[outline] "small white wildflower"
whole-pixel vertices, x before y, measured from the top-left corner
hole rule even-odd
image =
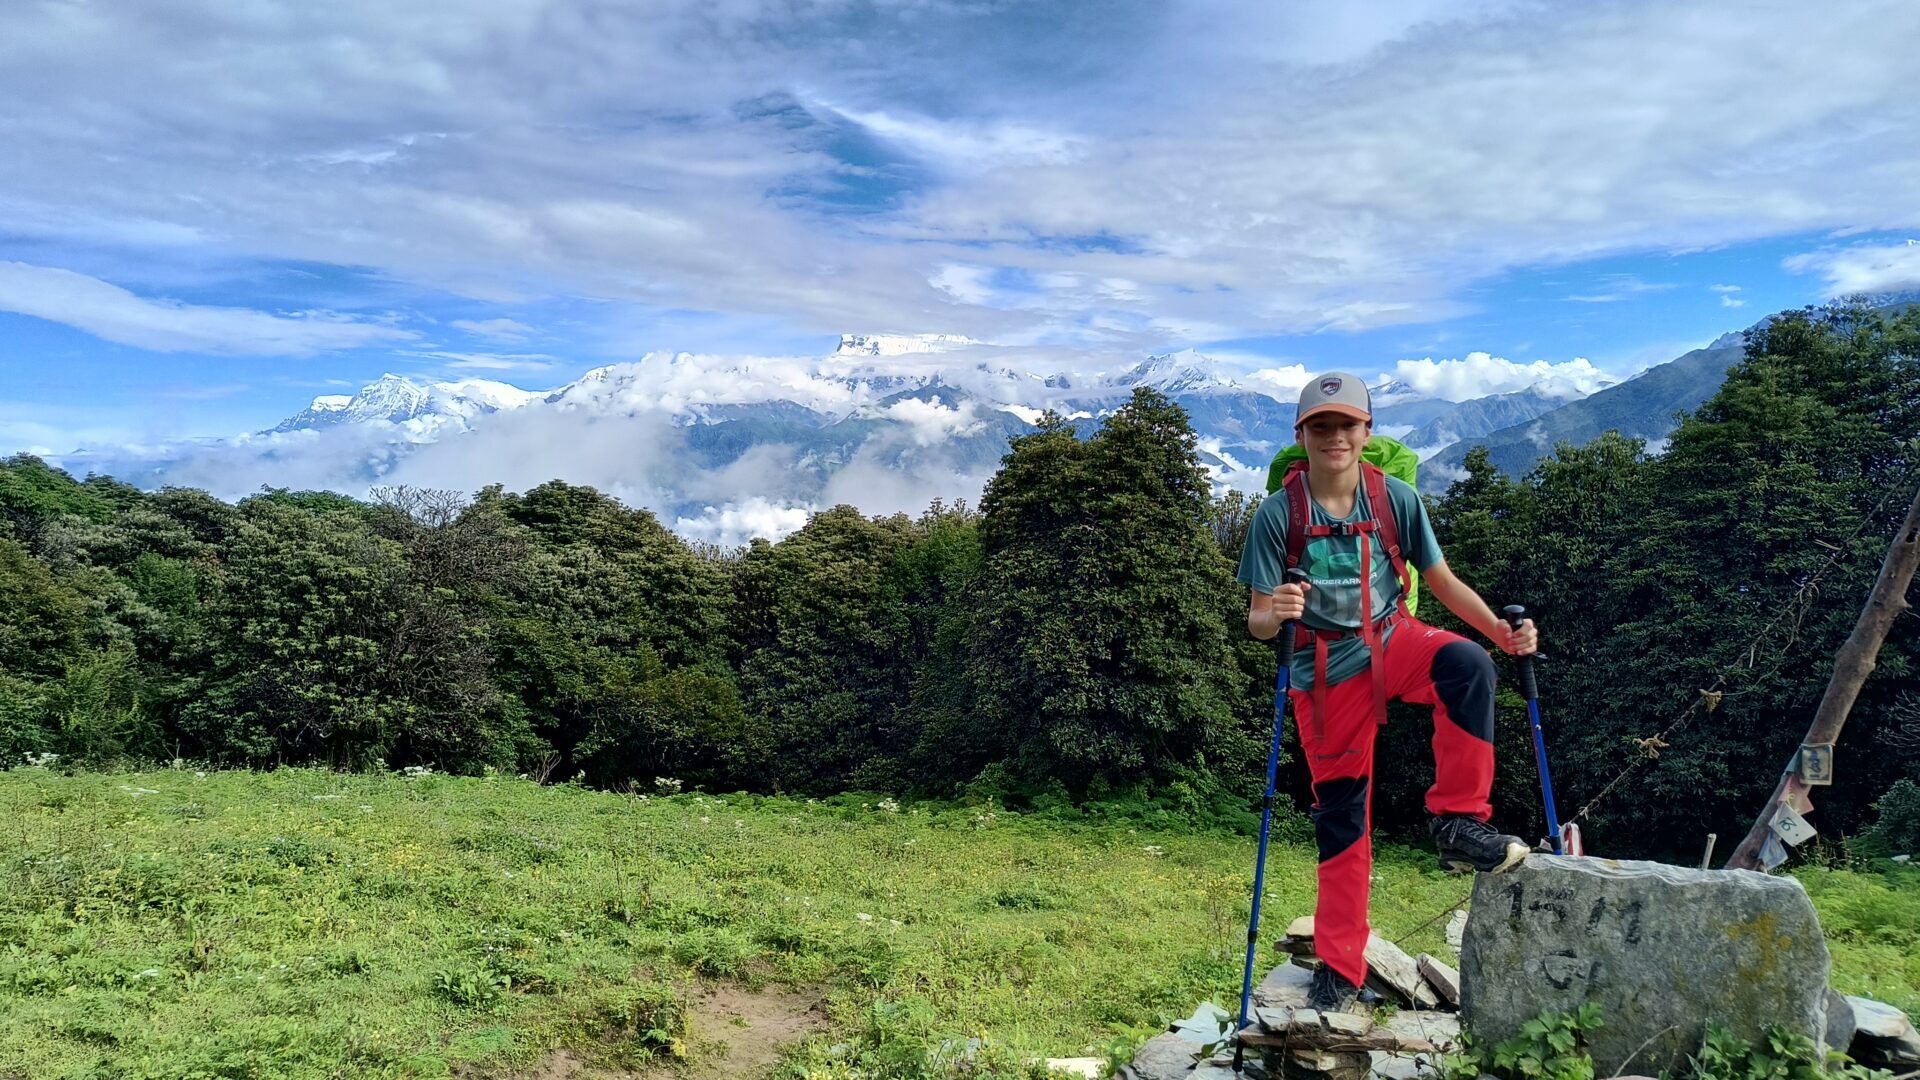
[[[207,773],[203,771],[196,771],[195,774],[196,779],[202,780],[206,779]]]
[[[703,823],[710,823],[712,819],[710,816],[701,816],[699,820]]]
[[[857,919],[862,922],[873,922],[873,917],[871,914],[862,912],[856,914]]]
[[[1159,845],[1146,845],[1143,850],[1150,855],[1158,856],[1164,854],[1164,849]]]
[[[879,809],[888,813],[898,813],[900,809],[899,804],[890,797],[881,801],[878,805]]]
[[[170,761],[170,768],[177,770],[183,769],[185,765],[184,758],[176,757]]]
[[[25,753],[24,758],[28,766],[44,768],[51,766],[59,761],[59,754],[50,752],[43,753]]]
[[[655,777],[654,782],[655,788],[658,793],[665,795],[679,794],[683,787],[683,782],[677,779],[666,777]]]
[[[423,765],[412,765],[403,768],[401,771],[403,776],[409,779],[415,779],[425,777],[432,774],[431,768]]]
[[[372,812],[372,806],[365,804],[359,804],[358,809],[363,812]]]
[[[322,801],[344,799],[344,794],[332,793],[330,794],[318,794],[310,796],[310,799],[314,801]]]

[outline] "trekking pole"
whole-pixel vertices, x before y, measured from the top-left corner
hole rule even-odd
[[[1554,855],[1563,854],[1561,831],[1551,784],[1537,699],[1537,683],[1534,665],[1535,653],[1516,657],[1521,693],[1528,707],[1534,749],[1543,792],[1545,811],[1550,830],[1549,837]],[[1509,627],[1519,630],[1525,616],[1525,607],[1518,605],[1509,605],[1502,609]]]
[[[1277,768],[1290,680],[1290,667],[1295,649],[1295,622],[1289,619],[1281,624],[1279,637],[1273,736],[1266,771],[1266,780],[1253,889],[1251,919],[1248,932],[1238,1022],[1235,1032],[1234,1073],[1242,1072],[1244,1046],[1238,1035],[1247,1027],[1263,887],[1264,871],[1277,776]],[[1286,572],[1288,583],[1304,582],[1309,579],[1305,570],[1293,569]]]

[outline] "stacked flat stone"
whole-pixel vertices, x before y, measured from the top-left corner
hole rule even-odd
[[[1413,957],[1376,935],[1367,942],[1368,988],[1399,1007],[1389,1018],[1377,1021],[1371,1008],[1358,1003],[1350,1013],[1323,1013],[1307,1007],[1312,968],[1318,967],[1312,917],[1296,918],[1274,945],[1291,960],[1269,972],[1253,992],[1254,1020],[1240,1035],[1241,1044],[1260,1052],[1263,1068],[1271,1080],[1364,1080],[1368,1077],[1410,1076],[1459,1044],[1460,1032],[1457,1017],[1445,1011],[1457,997],[1457,971],[1432,956]]]

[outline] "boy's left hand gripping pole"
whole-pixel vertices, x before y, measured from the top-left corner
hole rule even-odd
[[[1252,899],[1251,918],[1247,937],[1242,991],[1237,1025],[1234,1034],[1235,1047],[1233,1068],[1236,1074],[1242,1071],[1244,1059],[1244,1045],[1238,1036],[1248,1025],[1253,968],[1257,946],[1265,863],[1276,786],[1278,757],[1284,728],[1285,709],[1289,698],[1290,668],[1295,647],[1295,621],[1289,620],[1282,623],[1278,635],[1276,688],[1273,736],[1268,759]],[[1299,584],[1309,580],[1306,571],[1291,568],[1286,575],[1288,584]]]

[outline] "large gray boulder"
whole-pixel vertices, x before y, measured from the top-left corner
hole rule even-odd
[[[1709,1019],[1756,1043],[1777,1022],[1820,1043],[1825,1033],[1829,955],[1812,906],[1797,880],[1744,871],[1704,871],[1652,863],[1535,855],[1510,872],[1477,878],[1461,957],[1462,1020],[1483,1046],[1506,1039],[1543,1010],[1567,1012],[1590,1000],[1600,1003],[1605,1024],[1589,1041],[1599,1076],[1625,1071],[1654,1075],[1680,1066],[1698,1047]]]

